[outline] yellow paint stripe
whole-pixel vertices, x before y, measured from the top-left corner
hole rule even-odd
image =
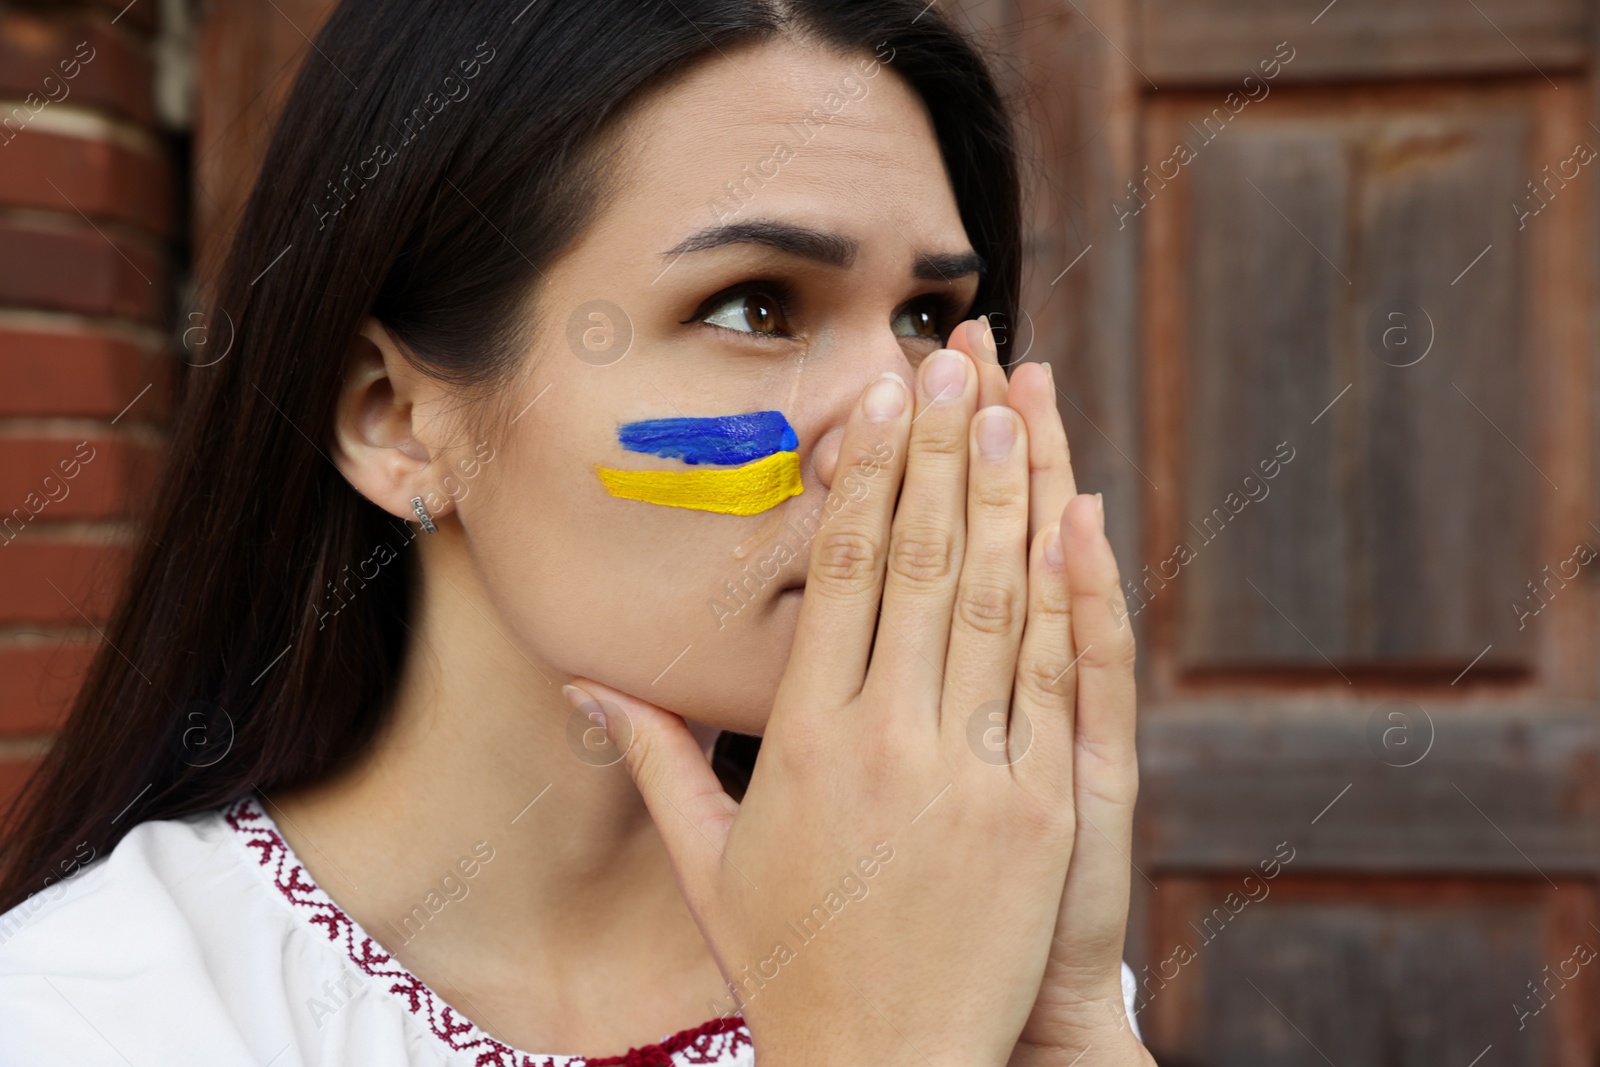
[[[740,467],[697,470],[624,470],[596,467],[597,475],[612,496],[660,505],[738,515],[753,515],[767,510],[803,491],[798,452],[781,451]]]

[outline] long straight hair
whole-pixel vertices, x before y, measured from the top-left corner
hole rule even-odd
[[[209,304],[211,351],[187,371],[170,450],[121,593],[66,724],[9,812],[0,842],[0,911],[9,910],[82,857],[105,854],[136,823],[197,813],[257,791],[289,788],[323,778],[368,750],[382,725],[401,662],[415,578],[412,528],[357,494],[327,456],[345,358],[366,315],[385,323],[417,368],[492,406],[542,324],[536,308],[541,270],[583,234],[619,170],[607,136],[631,104],[702,59],[785,36],[884,60],[926,103],[967,234],[987,266],[976,308],[1014,322],[1020,274],[1020,189],[1012,119],[980,52],[924,0],[486,0],[344,0],[330,16],[298,74]],[[382,546],[401,559],[352,586],[349,575]]]

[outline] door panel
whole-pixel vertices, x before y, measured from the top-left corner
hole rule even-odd
[[[1398,668],[1453,676],[1489,645],[1478,671],[1530,669],[1528,630],[1509,609],[1537,570],[1531,523],[1541,476],[1528,459],[1538,367],[1524,336],[1521,296],[1530,266],[1512,211],[1479,212],[1474,205],[1512,203],[1530,170],[1537,87],[1522,92],[1446,90],[1394,99],[1345,93],[1294,99],[1207,143],[1197,133],[1211,99],[1152,105],[1146,154],[1160,158],[1169,144],[1195,144],[1191,173],[1149,193],[1149,226],[1177,228],[1184,257],[1162,282],[1186,288],[1187,321],[1167,349],[1153,346],[1151,372],[1183,383],[1162,425],[1182,426],[1183,454],[1175,457],[1177,510],[1152,514],[1167,550],[1139,580],[1135,612],[1172,589],[1179,669],[1268,668],[1325,672]],[[1473,266],[1469,285],[1452,284],[1454,274],[1488,246],[1499,246]]]
[[[1145,998],[1165,1009],[1151,1021],[1149,1040],[1199,1063],[1267,1065],[1313,1063],[1372,1065],[1396,1063],[1461,1067],[1475,1063],[1508,1066],[1585,1062],[1567,1051],[1591,1042],[1597,965],[1589,947],[1600,941],[1585,920],[1596,907],[1592,886],[1570,881],[1555,887],[1518,880],[1483,880],[1469,887],[1452,880],[1307,879],[1285,874],[1275,881],[1188,877],[1167,879],[1159,942],[1175,947],[1143,977]]]
[[[1203,81],[1232,81],[1253,70],[1279,41],[1290,40],[1301,54],[1282,72],[1288,80],[1344,80],[1361,78],[1434,76],[1462,73],[1556,71],[1585,61],[1591,25],[1590,5],[1581,0],[1402,0],[1322,0],[1296,5],[1275,0],[1145,0],[1138,8],[1143,50],[1139,65],[1159,88]]]

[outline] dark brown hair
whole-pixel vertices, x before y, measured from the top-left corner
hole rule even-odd
[[[413,529],[359,495],[329,460],[326,446],[346,355],[366,315],[385,323],[421,371],[488,398],[517,371],[530,333],[546,326],[535,311],[541,269],[584,232],[616,170],[605,136],[631,103],[704,57],[788,35],[848,54],[875,53],[926,102],[966,231],[987,266],[975,310],[1014,319],[1020,272],[1020,190],[1011,121],[981,54],[925,0],[540,0],[525,7],[501,0],[344,0],[329,18],[297,77],[209,305],[212,353],[187,371],[170,453],[121,596],[64,728],[10,812],[0,844],[0,912],[13,907],[83,855],[105,855],[135,823],[204,811],[258,789],[282,789],[316,780],[361,754],[378,733],[400,667],[415,553],[403,551]],[[350,595],[332,620],[323,605],[380,543],[400,556]]]

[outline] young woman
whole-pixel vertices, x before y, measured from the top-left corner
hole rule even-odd
[[[0,1061],[162,1064],[1123,1064],[1150,1063],[1131,1024],[1122,954],[1134,794],[1132,643],[1097,498],[1076,493],[1047,367],[1002,368],[1008,346],[979,313],[1014,315],[1019,275],[1019,184],[1006,112],[975,48],[919,0],[363,1],[336,9],[299,75],[238,230],[131,578],[72,715],[4,834],[0,935]],[[740,770],[737,739],[757,736],[760,760]]]

